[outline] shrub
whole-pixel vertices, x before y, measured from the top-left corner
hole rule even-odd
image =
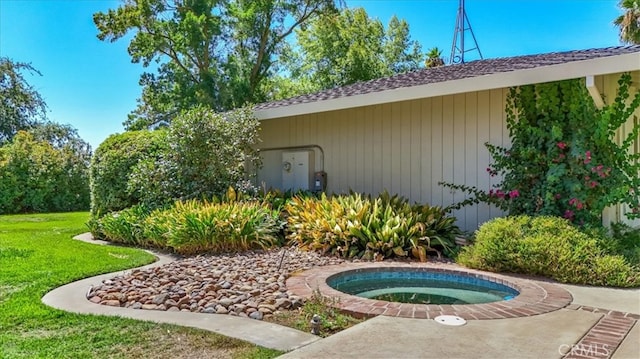
[[[337,255],[348,258],[360,258],[381,260],[387,257],[411,255],[424,261],[428,251],[434,251],[440,254],[440,250],[448,251],[455,246],[454,239],[459,232],[453,217],[447,217],[442,208],[423,205],[409,205],[406,199],[396,196],[390,196],[386,192],[374,199],[353,193],[347,196],[336,196],[329,198],[324,194],[319,198],[305,197],[295,197],[284,207],[288,215],[288,239],[299,244],[303,248]]]
[[[191,200],[177,202],[167,209],[157,209],[150,212],[147,207],[140,205],[124,210],[108,214],[93,221],[92,228],[107,240],[129,244],[167,249],[183,254],[190,254],[208,252],[228,252],[270,247],[279,243],[278,235],[281,229],[278,213],[262,203],[253,201],[205,202]]]
[[[600,246],[597,239],[571,225],[566,219],[544,216],[538,217],[514,216],[505,218],[498,218],[484,224],[477,232],[474,245],[464,248],[456,259],[459,263],[472,268],[497,272],[509,272],[545,276],[566,283],[627,287],[640,285],[640,269],[632,266],[621,256],[607,254]]]
[[[109,136],[96,150],[91,162],[90,173],[91,205],[91,213],[93,217],[99,217],[114,211],[119,211],[137,205],[140,201],[140,193],[128,191],[128,185],[130,173],[140,160],[157,157],[167,146],[167,134],[165,130],[157,130],[155,131],[133,131]]]
[[[180,114],[174,119],[169,127],[166,140],[170,145],[156,158],[151,157],[138,163],[132,170],[131,179],[128,185],[128,191],[136,196],[142,203],[152,206],[160,206],[177,200],[200,199],[210,199],[215,196],[222,196],[229,187],[244,188],[248,177],[248,168],[258,168],[260,161],[255,146],[258,141],[258,130],[259,124],[248,108],[240,109],[223,114],[219,114],[204,108],[197,108]]]
[[[131,245],[144,246],[147,244],[145,240],[144,231],[144,219],[149,215],[149,211],[145,206],[138,205],[121,211],[108,213],[100,219],[97,231],[98,238],[105,238],[114,242],[123,243]]]
[[[38,139],[31,132],[19,131],[9,144],[0,147],[0,213],[47,212],[55,212],[85,210],[89,207],[88,168],[88,157],[91,149],[83,141],[76,137],[71,138],[86,146],[83,152],[77,151],[73,148],[64,144],[57,146],[44,139]]]

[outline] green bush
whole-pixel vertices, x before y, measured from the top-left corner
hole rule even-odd
[[[102,217],[98,221],[97,228],[95,228],[94,237],[106,239],[113,242],[123,243],[131,245],[143,246],[147,246],[144,230],[145,230],[144,221],[149,214],[149,210],[141,204],[121,211],[109,213]]]
[[[56,212],[86,210],[89,206],[88,159],[90,152],[88,145],[78,138],[72,138],[87,146],[81,151],[77,151],[66,144],[55,145],[44,139],[36,138],[31,132],[19,131],[10,143],[0,147],[0,214],[35,212]]]
[[[248,188],[249,168],[254,169],[260,166],[259,156],[255,148],[258,141],[258,130],[259,124],[248,108],[240,109],[223,114],[219,114],[204,108],[196,108],[178,115],[173,121],[168,129],[166,141],[171,144],[156,158],[151,158],[140,162],[132,169],[128,189],[132,193],[143,203],[150,206],[159,206],[179,200],[198,199],[209,199],[215,196],[222,196],[230,186],[234,186],[241,192],[254,189]]]
[[[166,130],[158,130],[154,131],[134,131],[111,135],[97,148],[91,162],[90,173],[91,205],[91,213],[93,217],[100,217],[110,212],[119,211],[137,205],[140,201],[140,193],[129,191],[129,182],[130,174],[139,161],[156,157],[168,147]]]
[[[631,266],[622,256],[609,254],[604,251],[597,238],[586,233],[573,226],[566,219],[544,216],[539,217],[519,216],[498,218],[484,224],[477,232],[474,245],[464,248],[457,258],[458,263],[473,268],[497,272],[508,272],[549,277],[565,283],[627,287],[640,285],[640,271],[638,267]]]
[[[281,230],[281,225],[277,211],[272,210],[260,202],[251,201],[205,202],[191,200],[177,202],[167,209],[157,209],[149,212],[147,208],[141,205],[117,212],[110,213],[92,222],[93,229],[105,239],[116,242],[172,250],[181,254],[191,254],[207,252],[228,252],[270,247],[279,244],[279,234]]]
[[[299,244],[303,248],[337,255],[348,258],[360,258],[380,260],[389,257],[398,256],[402,257],[410,255],[425,261],[427,252],[434,251],[438,253],[442,250],[448,253],[455,245],[455,235],[459,233],[458,227],[454,224],[455,218],[447,216],[441,208],[422,205],[411,206],[406,199],[396,196],[390,196],[386,192],[374,199],[353,193],[347,196],[334,196],[330,198],[323,194],[320,198],[306,197],[295,197],[284,207],[288,215],[288,239]]]

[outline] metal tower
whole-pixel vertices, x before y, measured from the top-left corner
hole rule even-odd
[[[483,57],[472,29],[465,10],[465,0],[459,0],[459,5],[456,22],[451,50],[451,55],[449,59],[449,64],[460,63],[465,63],[465,53],[475,50],[477,50],[481,60]],[[473,40],[475,47],[469,49],[465,49],[465,32],[469,31]]]

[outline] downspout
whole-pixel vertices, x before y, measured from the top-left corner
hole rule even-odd
[[[595,83],[595,80],[594,76],[586,76],[585,79],[585,84],[588,91],[593,100],[595,105],[598,109],[602,109],[604,106],[604,102],[602,97]]]

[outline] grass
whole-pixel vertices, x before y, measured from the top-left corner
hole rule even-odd
[[[130,248],[94,245],[72,240],[73,235],[86,231],[85,224],[89,217],[88,213],[51,214],[0,216],[0,358],[145,358],[152,357],[191,358],[209,357],[222,358],[273,358],[282,352],[263,348],[242,341],[195,329],[110,317],[73,314],[50,308],[41,303],[41,297],[52,289],[81,278],[138,266],[152,262],[154,258],[146,252]]]

